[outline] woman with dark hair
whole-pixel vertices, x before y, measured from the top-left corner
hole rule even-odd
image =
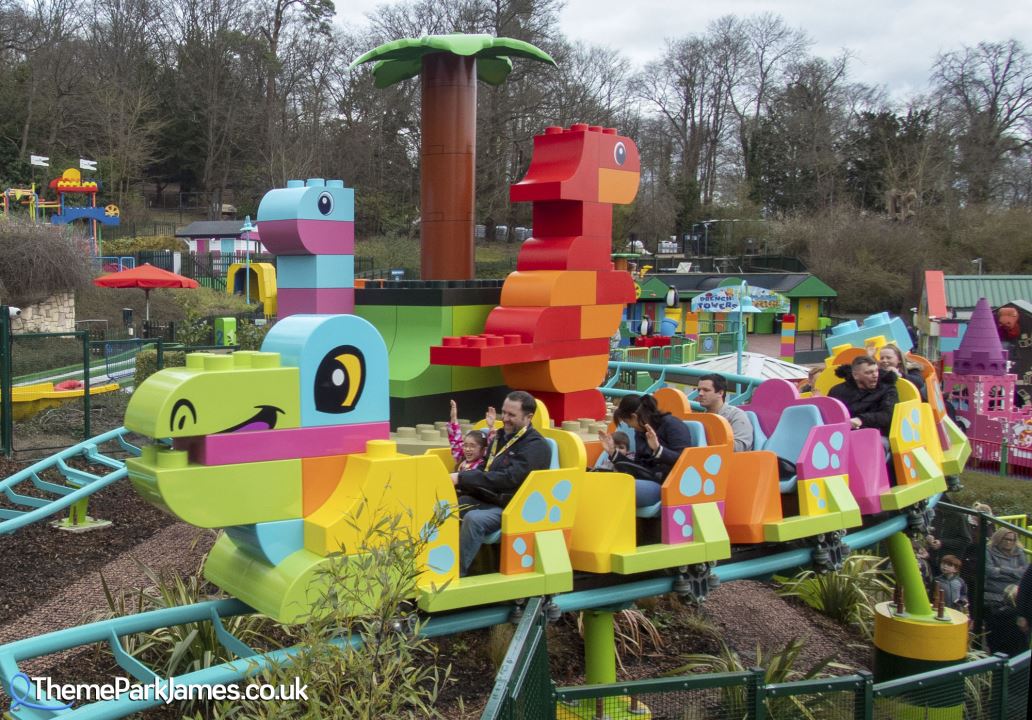
[[[634,464],[641,467],[641,472],[636,474],[636,507],[644,507],[652,505],[659,501],[661,484],[685,448],[693,446],[690,433],[682,421],[669,413],[661,412],[651,395],[629,395],[623,397],[613,414],[613,421],[618,425],[622,422],[634,431],[635,447]],[[600,432],[604,449],[611,454],[614,450],[612,436]]]

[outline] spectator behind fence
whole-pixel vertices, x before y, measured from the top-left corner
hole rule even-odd
[[[1008,528],[1001,528],[992,535],[986,555],[986,574],[984,600],[986,607],[991,611],[1005,603],[1004,590],[1009,584],[1019,584],[1028,564],[1024,550],[1018,543],[1018,537],[1015,530]]]
[[[952,555],[944,555],[940,562],[941,574],[935,578],[936,587],[943,591],[944,603],[947,607],[964,612],[966,612],[968,604],[967,585],[960,575],[963,564],[960,559]]]
[[[988,614],[985,625],[986,631],[986,643],[990,653],[1003,653],[1009,655],[1014,655],[1028,649],[1028,638],[1019,621],[1019,612],[1016,606],[1018,586],[1011,583],[1003,591],[1004,603]]]

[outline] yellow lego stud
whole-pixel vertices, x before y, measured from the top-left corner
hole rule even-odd
[[[372,440],[367,442],[366,449],[366,454],[369,458],[382,459],[394,457],[398,454],[396,442],[391,440]]]

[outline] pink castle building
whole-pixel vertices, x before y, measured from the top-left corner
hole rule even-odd
[[[1014,408],[1014,398],[1017,375],[1009,372],[1008,352],[1001,345],[994,316],[987,298],[980,298],[969,321],[966,332],[957,350],[947,354],[945,365],[952,369],[944,374],[944,392],[952,401],[959,416],[966,421],[968,437],[972,440],[972,454],[976,460],[999,461],[1000,446],[1006,438],[1009,464],[1032,468],[1032,407]]]

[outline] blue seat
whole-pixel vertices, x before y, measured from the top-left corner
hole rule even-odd
[[[749,410],[744,411],[750,422],[753,429],[753,448],[758,449],[763,449],[768,439],[767,435],[764,432],[754,411]]]
[[[705,447],[707,444],[704,427],[701,422],[689,420],[682,421],[689,431],[692,441],[694,447]]]
[[[548,469],[552,470],[559,469],[560,466],[559,461],[559,454],[557,442],[551,438],[546,437],[544,438],[551,450],[551,455],[549,467]]]
[[[652,505],[639,508],[636,511],[636,517],[641,518],[653,518],[658,516],[662,505],[662,500]]]
[[[824,424],[819,411],[814,405],[787,406],[783,411],[774,430],[765,443],[763,449],[773,452],[780,457],[794,463],[798,461],[805,443],[812,428]],[[796,484],[796,477],[780,481],[780,492],[785,493],[794,491]]]

